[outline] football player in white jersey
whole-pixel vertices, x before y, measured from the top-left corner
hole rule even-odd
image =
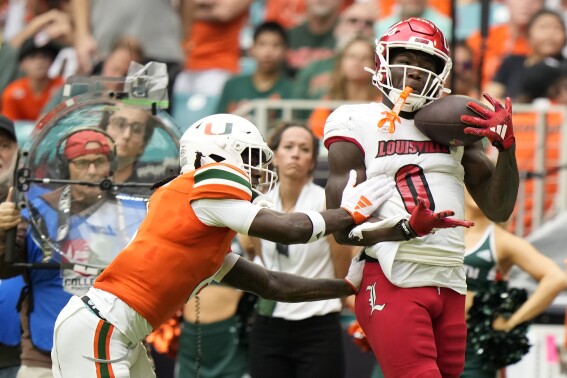
[[[442,217],[448,213],[462,219],[464,213],[464,190],[465,186],[487,216],[495,222],[506,221],[512,212],[517,195],[519,176],[516,161],[510,99],[504,107],[485,93],[486,98],[494,107],[494,111],[482,109],[474,103],[468,104],[479,116],[463,116],[462,121],[475,127],[465,128],[466,132],[488,138],[500,151],[495,167],[486,156],[481,142],[465,147],[446,147],[433,142],[416,128],[413,121],[415,112],[447,91],[444,86],[452,66],[447,42],[441,31],[430,21],[414,18],[395,23],[376,43],[376,69],[373,73],[372,81],[383,93],[383,103],[341,106],[328,117],[325,127],[324,142],[329,151],[329,176],[326,189],[328,209],[340,206],[340,193],[347,182],[349,170],[356,169],[359,180],[385,173],[396,181],[397,192],[378,209],[376,222],[352,229],[349,233],[334,233],[338,242],[367,246],[364,252],[366,263],[361,288],[356,298],[356,315],[386,377],[459,377],[463,369],[466,339],[465,308],[466,280],[463,266],[464,234],[461,226],[470,227],[472,222]],[[417,219],[424,219],[424,213],[437,220],[426,225]],[[435,213],[436,209],[450,209],[450,212]]]

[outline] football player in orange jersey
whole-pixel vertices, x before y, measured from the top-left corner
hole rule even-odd
[[[273,156],[258,129],[246,119],[233,115],[219,114],[204,118],[190,127],[180,140],[181,175],[158,187],[149,200],[147,215],[129,245],[123,249],[98,278],[85,297],[74,296],[60,313],[55,326],[52,356],[54,377],[75,377],[79,374],[84,377],[154,377],[145,349],[141,342],[151,331],[170,318],[181,305],[209,283],[214,280],[278,301],[305,301],[347,296],[357,291],[362,262],[355,258],[346,279],[308,279],[283,273],[269,271],[230,252],[230,244],[237,232],[288,244],[314,241],[332,232],[363,222],[392,193],[393,183],[380,176],[355,186],[349,184],[345,190],[341,208],[319,212],[278,213],[254,203],[262,202],[256,187],[269,186],[275,181],[275,173],[268,168]],[[355,182],[357,175],[353,172],[351,183]]]

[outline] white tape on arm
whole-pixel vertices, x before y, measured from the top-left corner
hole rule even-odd
[[[240,257],[236,253],[230,252],[225,256],[225,258],[221,267],[215,274],[213,278],[213,280],[217,282],[221,282],[224,277],[234,266]]]
[[[359,240],[363,240],[363,231],[371,231],[379,229],[389,228],[395,226],[401,220],[407,218],[407,215],[397,215],[382,220],[377,222],[366,222],[359,225],[352,229],[349,234],[349,238],[355,238]]]
[[[313,211],[306,211],[302,213],[307,215],[310,219],[313,227],[311,236],[307,243],[315,241],[325,236],[326,225],[324,220],[322,216],[319,212]]]

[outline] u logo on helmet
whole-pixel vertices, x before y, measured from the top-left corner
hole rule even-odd
[[[205,126],[204,133],[206,135],[227,135],[232,133],[233,124],[231,123],[225,123],[223,132],[213,132],[213,124],[208,122]]]

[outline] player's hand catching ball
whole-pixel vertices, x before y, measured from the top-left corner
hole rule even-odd
[[[467,134],[482,136],[488,138],[495,147],[500,151],[508,150],[515,142],[512,119],[512,107],[510,97],[506,98],[505,107],[498,101],[492,97],[487,92],[482,95],[494,106],[494,111],[489,110],[473,102],[469,102],[467,106],[481,117],[465,115],[461,115],[461,121],[475,127],[467,127],[462,131]]]

